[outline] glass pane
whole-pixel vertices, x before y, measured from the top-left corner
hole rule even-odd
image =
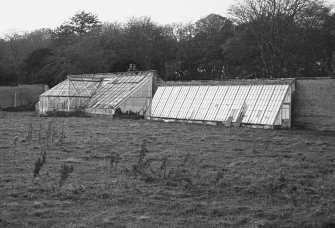
[[[182,86],[177,98],[176,99],[174,104],[168,117],[171,118],[177,118],[177,116],[179,112],[182,107],[186,97],[190,88],[191,87],[186,86]]]
[[[159,117],[160,117],[165,105],[166,104],[173,89],[173,87],[166,87],[164,91],[156,108],[152,114],[152,116]]]
[[[248,123],[254,108],[256,104],[258,98],[262,90],[263,86],[264,85],[252,85],[248,94],[247,98],[245,99],[244,106],[245,110],[244,117],[242,121],[244,123]]]
[[[242,109],[242,107],[248,95],[249,91],[251,87],[252,86],[240,86],[240,87],[237,94],[236,95],[232,105],[231,110],[236,110],[228,115],[233,117],[232,121],[234,121],[235,122],[238,117],[241,113]]]
[[[152,100],[151,105],[151,116],[153,116],[153,114],[156,108],[160,101],[160,99],[162,95],[163,94],[166,87],[158,87],[158,88]]]
[[[231,111],[231,107],[234,101],[236,95],[239,89],[239,86],[229,86],[226,96],[221,105],[216,117],[215,118],[216,121],[226,121]]]
[[[169,113],[170,113],[173,106],[175,102],[175,100],[176,100],[181,89],[181,87],[179,86],[177,87],[173,87],[173,89],[170,95],[169,96],[167,101],[164,107],[160,116],[163,117],[169,117]]]
[[[253,111],[248,122],[254,124],[259,124],[261,121],[264,114],[266,108],[270,100],[272,95],[275,88],[275,86],[273,85],[264,85],[262,90],[258,98]]]
[[[285,99],[285,95],[286,95],[289,88],[289,85],[281,85],[279,88],[278,96],[274,104],[273,105],[273,110],[274,110],[271,116],[270,116],[268,124],[274,124],[274,122],[282,104],[284,99]]]
[[[190,86],[187,95],[184,100],[182,107],[181,107],[177,116],[177,118],[181,119],[185,119],[187,118],[187,114],[195,99],[197,93],[200,87],[198,86]]]
[[[199,111],[199,107],[200,107],[208,89],[208,86],[200,86],[200,87],[194,99],[192,104],[189,109],[187,113],[186,119],[195,119],[195,117],[198,111]]]
[[[216,93],[218,89],[218,86],[210,86],[208,89],[206,94],[203,100],[198,112],[195,117],[195,119],[200,120],[204,120],[206,115],[209,110],[209,106],[210,107],[214,97],[215,97]]]
[[[218,86],[218,89],[214,98],[209,108],[209,110],[205,118],[204,118],[205,120],[214,121],[218,111],[219,110],[222,103],[225,98],[225,96],[227,92],[229,87],[227,86]]]

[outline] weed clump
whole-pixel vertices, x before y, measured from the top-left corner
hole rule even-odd
[[[34,174],[33,176],[34,178],[38,176],[43,165],[45,164],[46,160],[46,151],[45,148],[42,152],[40,157],[35,161],[34,166]]]
[[[118,163],[120,162],[122,158],[121,157],[118,153],[114,152],[112,152],[110,156],[110,169],[113,170],[114,170],[114,173],[116,171]]]
[[[132,170],[135,176],[139,176],[141,180],[143,180],[146,182],[151,182],[155,180],[157,178],[155,177],[154,176],[155,172],[153,170],[150,166],[150,165],[153,160],[152,158],[146,158],[146,155],[148,151],[146,147],[146,143],[147,142],[143,141],[139,153],[138,161],[137,163],[133,165]]]
[[[61,127],[61,130],[57,129],[54,120],[52,120],[48,123],[45,135],[46,143],[47,147],[48,147],[55,144],[58,145],[59,145],[63,144],[66,137],[65,134],[64,129],[65,125],[65,121],[63,120]],[[41,136],[42,126],[40,123],[40,130],[39,137],[39,141],[41,141]]]
[[[19,141],[19,137],[17,136],[15,136],[13,141],[14,147],[13,162],[13,163],[16,167],[17,164],[16,161],[17,147]]]
[[[61,175],[59,183],[59,187],[60,189],[68,178],[71,173],[72,173],[74,169],[72,165],[66,163],[62,163],[61,165],[61,169],[60,171]]]
[[[42,134],[42,122],[40,121],[39,127],[38,140],[39,144],[41,142]]]
[[[168,158],[166,157],[165,156],[162,160],[161,167],[160,165],[161,174],[161,178],[163,181],[166,177],[168,165]]]
[[[177,166],[177,169],[170,169],[168,175],[167,173],[166,180],[165,180],[167,185],[176,186],[180,185],[181,184],[185,186],[185,187],[189,187],[193,186],[194,182],[194,179],[197,179],[198,175],[197,169],[198,165],[198,164],[194,157],[187,153],[184,158],[182,162]]]
[[[214,181],[215,185],[216,183],[220,183],[219,182],[223,177],[224,179],[224,171],[226,170],[222,169],[218,171],[215,176]]]
[[[187,153],[181,163],[175,168],[169,167],[169,162],[168,157],[164,157],[161,159],[147,158],[148,151],[146,147],[146,142],[143,142],[140,149],[137,163],[133,165],[132,169],[132,173],[143,181],[148,182],[152,182],[156,181],[163,182],[168,185],[175,186],[183,185],[184,186],[193,186],[196,178],[197,180],[199,176],[199,167],[198,163],[193,156]],[[160,164],[153,165],[160,162]]]
[[[51,144],[53,133],[53,126],[54,122],[51,120],[48,124],[46,132],[46,141],[48,147],[50,143]]]
[[[63,120],[62,127],[60,134],[59,133],[58,138],[56,133],[55,137],[57,137],[56,142],[56,144],[60,145],[63,144],[66,137],[64,131],[65,120],[64,122]]]
[[[26,138],[29,143],[32,139],[33,135],[33,127],[31,119],[29,123],[27,137]]]

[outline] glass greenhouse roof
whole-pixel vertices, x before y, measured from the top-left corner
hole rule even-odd
[[[159,87],[152,101],[151,108],[151,117],[193,120],[217,121],[224,122],[230,117],[234,123],[242,113],[243,117],[242,123],[268,125],[273,125],[279,112],[280,108],[289,88],[289,85],[201,85],[195,85],[193,86],[165,86]]]
[[[100,84],[100,81],[92,80],[74,80],[68,79],[64,81],[55,86],[41,95],[41,96],[54,97],[91,97],[95,92],[98,88]]]
[[[139,75],[127,76],[120,76],[112,80],[107,81],[109,82],[104,81],[104,85],[100,87],[90,100],[89,100],[83,105],[87,108],[102,108],[100,109],[109,108],[114,108],[127,97],[133,93],[138,87],[152,78],[144,74]]]

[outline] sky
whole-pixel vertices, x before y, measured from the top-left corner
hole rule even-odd
[[[164,24],[184,22],[194,22],[211,13],[219,14],[223,16],[227,16],[227,10],[230,5],[234,4],[234,0],[140,0],[5,0],[1,2],[0,15],[0,37],[6,34],[11,34],[15,32],[29,32],[37,29],[46,28],[54,29],[67,20],[77,12],[83,10],[97,15],[101,22],[124,22],[131,17],[148,16],[160,24]]]

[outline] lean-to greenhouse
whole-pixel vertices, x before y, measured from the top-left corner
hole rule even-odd
[[[208,82],[168,83],[159,87],[150,106],[149,119],[202,123],[215,124],[221,123],[227,125],[235,124],[242,125],[250,125],[256,127],[272,128],[276,127],[291,128],[291,115],[292,93],[294,90],[294,81],[287,79],[285,80],[249,80]]]

